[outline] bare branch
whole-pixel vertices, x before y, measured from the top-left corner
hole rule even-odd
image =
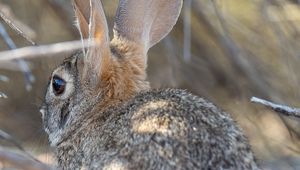
[[[17,34],[21,36],[27,41],[33,45],[36,45],[36,43],[20,29],[5,15],[1,10],[0,12],[0,16],[10,28],[12,28]]]
[[[21,151],[27,156],[32,159],[37,161],[39,160],[37,160],[23,148],[21,144],[15,139],[10,135],[9,134],[5,132],[0,129],[0,140],[3,140],[8,142],[13,145]]]
[[[256,97],[252,97],[251,100],[251,102],[261,104],[279,113],[283,114],[287,116],[290,116],[300,118],[300,108],[293,108],[288,106],[276,104]]]
[[[8,98],[7,95],[2,92],[0,92],[0,98]]]
[[[35,78],[32,73],[29,67],[27,62],[21,59],[16,61],[22,71],[24,75],[25,79],[26,90],[29,91],[31,90],[32,86],[32,84],[35,80]],[[8,34],[4,26],[0,22],[0,34],[3,38],[5,42],[10,49],[15,49],[17,48],[15,44]]]
[[[14,139],[13,138],[13,137],[9,135],[9,134],[5,132],[0,129],[0,140],[4,140],[7,141],[15,146],[22,151],[26,152],[25,151],[21,145]]]
[[[2,149],[0,149],[0,161],[3,162],[7,163],[19,169],[24,170],[48,170],[55,169],[51,167],[38,161],[27,158],[27,157],[20,154],[14,153],[14,152]]]
[[[10,49],[15,49],[17,48],[15,44],[8,34],[5,28],[1,22],[0,25],[0,34],[4,40],[4,41]]]
[[[42,163],[38,160],[36,159],[27,152],[25,150],[14,138],[5,132],[1,130],[0,131],[0,140],[2,140],[6,141],[15,146],[21,151],[22,151],[22,154],[19,154],[0,148],[0,162],[3,162],[8,163],[20,169],[29,170],[29,169],[38,170],[45,170],[54,169]]]
[[[5,76],[1,75],[0,76],[0,81],[7,82],[9,81],[9,78]]]
[[[11,71],[15,71],[22,72],[23,70],[19,67],[18,63],[17,63],[13,60],[6,60],[8,61],[4,61],[0,62],[0,69],[3,69]],[[30,69],[32,69],[35,67],[29,62],[27,62]]]
[[[56,43],[48,45],[34,46],[25,47],[7,51],[0,52],[0,62],[5,61],[18,59],[23,58],[30,58],[39,57],[47,55],[59,53],[69,51],[76,50],[92,46],[95,44],[89,40],[79,40],[77,41],[72,41]]]

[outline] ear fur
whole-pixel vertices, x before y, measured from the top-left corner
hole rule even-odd
[[[136,65],[142,65],[140,69],[144,70],[147,58],[145,57],[149,48],[150,48],[157,43],[169,33],[175,24],[179,16],[182,5],[182,0],[119,0],[119,6],[116,15],[114,30],[114,39],[119,40],[125,44],[133,44],[135,52],[136,51],[142,55],[135,56],[138,63],[131,61]],[[110,68],[113,65],[111,57],[109,33],[106,18],[100,0],[73,0],[74,9],[78,22],[78,26],[82,39],[87,39],[94,45],[88,48],[84,58],[83,75],[83,80],[91,83],[92,87],[96,87],[99,82],[100,78],[107,77],[111,77]],[[133,49],[129,48],[125,50],[134,50]],[[142,74],[142,79],[144,78],[144,74]]]
[[[167,35],[171,30],[175,24],[179,16],[182,5],[182,0],[119,0],[119,4],[118,9],[116,15],[114,29],[114,36],[117,37],[121,36],[142,45],[145,54],[147,53],[148,49],[157,43]]]
[[[97,74],[96,79],[99,79],[101,71],[105,69],[101,67],[107,64],[108,59],[110,56],[110,52],[109,43],[110,45],[109,33],[106,19],[102,5],[100,0],[73,0],[73,4],[75,12],[76,17],[78,21],[78,28],[82,39],[88,39],[90,43],[96,44],[88,48],[84,58],[84,69],[86,73],[93,74]]]
[[[89,3],[83,1],[77,0],[73,0],[73,6],[75,13],[77,23],[77,27],[80,33],[81,37],[81,39],[87,39],[89,36]]]

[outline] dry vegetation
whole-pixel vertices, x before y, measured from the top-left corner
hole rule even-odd
[[[299,119],[293,118],[287,118],[250,102],[251,96],[256,96],[283,104],[300,107],[299,75],[300,69],[300,3],[296,0],[185,0],[185,5],[180,19],[172,33],[158,45],[150,50],[148,71],[151,84],[154,88],[171,87],[183,88],[210,99],[225,110],[233,115],[237,121],[241,125],[248,136],[259,161],[265,169],[300,169],[300,130]],[[69,54],[50,54],[47,58],[37,58],[28,60],[32,73],[36,77],[31,91],[26,90],[23,75],[14,62],[0,62],[0,91],[5,93],[9,98],[0,100],[0,129],[7,132],[22,142],[28,151],[35,155],[40,155],[45,160],[49,159],[47,153],[51,152],[47,146],[47,141],[43,133],[38,107],[41,101],[51,69]],[[0,11],[5,12],[31,38],[39,44],[45,44],[80,39],[73,24],[72,9],[69,0],[28,0],[24,1],[14,0],[0,0]],[[112,27],[114,13],[117,1],[103,0],[105,10],[109,18],[109,23]],[[31,45],[1,21],[18,47]],[[1,37],[0,42],[0,50],[9,50]],[[0,137],[0,146],[12,146],[7,142],[3,142]]]

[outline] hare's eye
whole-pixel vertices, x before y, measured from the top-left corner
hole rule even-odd
[[[52,84],[53,90],[55,95],[61,95],[63,92],[64,94],[66,83],[63,79],[55,75],[54,75],[52,80]]]

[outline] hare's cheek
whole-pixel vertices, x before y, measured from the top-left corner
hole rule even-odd
[[[48,128],[48,125],[47,125],[45,117],[46,111],[44,108],[42,108],[38,111],[40,111],[42,119],[44,129],[47,134],[51,133],[50,132]]]
[[[50,106],[44,115],[44,117],[43,122],[45,131],[49,134],[54,133],[60,129],[60,106],[54,107],[56,106],[52,106],[51,108]]]

